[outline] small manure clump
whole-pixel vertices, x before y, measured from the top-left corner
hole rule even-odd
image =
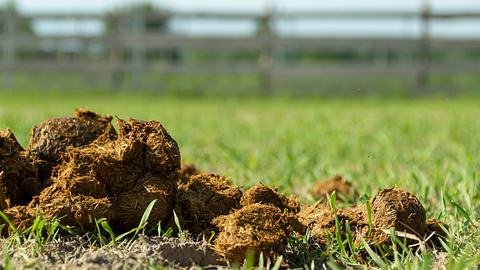
[[[415,196],[408,192],[398,188],[394,188],[381,191],[370,201],[372,213],[372,229],[369,235],[368,230],[369,223],[367,210],[365,205],[355,205],[349,208],[339,208],[334,212],[330,205],[325,203],[321,204],[316,204],[302,209],[298,215],[301,222],[306,226],[311,229],[312,235],[319,243],[326,244],[336,230],[335,215],[338,219],[340,227],[344,236],[346,232],[345,223],[348,221],[356,245],[360,245],[364,240],[373,245],[387,245],[391,244],[389,231],[393,228],[398,232],[410,234],[422,239],[426,239],[427,227],[425,217],[425,210],[420,202]],[[402,233],[397,236],[403,238]]]
[[[424,237],[426,230],[426,215],[424,207],[421,203],[413,194],[398,188],[394,188],[390,189],[386,189],[380,192],[371,200],[372,214],[372,222],[375,229],[370,239],[375,243],[380,244],[390,241],[390,235],[382,230],[393,228],[398,232],[402,232],[412,234],[420,238]]]
[[[304,208],[299,212],[298,217],[301,223],[310,228],[312,237],[319,243],[323,244],[327,244],[332,235],[335,235],[336,227],[335,215],[337,216],[339,224],[342,229],[342,235],[346,236],[345,223],[348,221],[352,232],[361,231],[363,227],[368,225],[368,218],[366,218],[367,214],[365,207],[358,205],[348,208],[337,208],[335,212],[328,203],[318,203]]]
[[[46,120],[39,125],[32,128],[30,135],[30,142],[28,148],[29,151],[39,159],[40,177],[44,181],[49,178],[53,167],[58,164],[61,156],[68,147],[78,147],[87,145],[106,133],[112,138],[116,138],[116,133],[111,123],[112,117],[107,115],[103,117],[96,113],[83,109],[76,109],[74,117],[53,118]]]
[[[187,184],[190,178],[195,175],[200,174],[201,172],[195,165],[191,163],[186,163],[188,164],[183,163],[181,168],[179,172],[179,175],[177,183],[178,185],[183,184]]]
[[[186,230],[194,236],[203,235],[209,236],[212,231],[217,231],[216,227],[212,223],[213,219],[221,215],[226,215],[236,209],[240,209],[240,200],[243,194],[238,187],[232,186],[226,177],[210,173],[202,173],[191,176],[186,184],[182,184],[178,186],[177,197],[175,211],[179,218],[182,228]]]
[[[336,197],[340,200],[346,200],[350,196],[354,195],[353,185],[342,176],[340,175],[336,175],[326,180],[321,180],[315,183],[311,190],[311,193],[315,199],[325,199],[334,192],[336,193]]]
[[[213,222],[221,229],[215,241],[215,247],[218,252],[227,258],[231,262],[243,262],[248,251],[254,252],[256,259],[262,251],[266,257],[273,257],[277,254],[283,252],[287,244],[287,237],[297,232],[304,233],[304,229],[293,214],[289,213],[283,213],[279,208],[269,204],[254,203],[246,206],[230,214],[216,218]]]
[[[33,196],[38,194],[41,190],[41,184],[38,178],[38,172],[34,162],[18,142],[11,130],[4,131],[0,131],[0,211],[17,205],[26,205],[31,200]]]
[[[292,213],[298,213],[300,210],[300,204],[297,198],[292,196],[288,197],[282,194],[278,193],[276,189],[267,186],[263,184],[257,184],[248,189],[243,195],[241,199],[241,206],[247,206],[256,203],[269,204],[274,206],[278,208],[283,211],[285,209]]]

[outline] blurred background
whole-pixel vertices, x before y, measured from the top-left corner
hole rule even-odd
[[[480,0],[386,1],[374,0],[352,1],[297,1],[275,0],[266,1],[174,0],[143,1],[109,0],[96,1],[24,0],[10,1],[0,0],[0,90],[34,90],[149,91],[172,94],[207,94],[266,95],[282,94],[301,95],[317,94],[322,95],[467,95],[480,93]]]

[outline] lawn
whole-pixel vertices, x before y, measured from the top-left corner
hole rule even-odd
[[[480,179],[480,102],[460,99],[409,100],[367,99],[363,100],[262,98],[179,98],[141,93],[48,93],[33,92],[29,93],[0,93],[0,129],[11,128],[23,146],[28,145],[28,134],[31,127],[47,118],[68,115],[77,107],[83,107],[120,118],[157,119],[164,125],[179,144],[183,162],[193,162],[203,170],[211,171],[228,176],[234,184],[248,187],[258,182],[276,186],[282,193],[294,193],[307,203],[313,203],[313,198],[309,194],[309,189],[316,180],[338,174],[346,176],[355,186],[361,195],[351,203],[360,202],[383,188],[395,186],[401,187],[417,195],[426,208],[428,217],[435,217],[449,225],[451,239],[446,263],[449,268],[477,267],[480,262]],[[399,267],[405,263],[413,268],[423,257],[406,256],[404,261],[392,263],[391,267]],[[329,255],[336,259],[340,256],[333,249]]]

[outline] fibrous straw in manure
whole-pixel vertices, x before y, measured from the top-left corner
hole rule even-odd
[[[46,218],[61,217],[62,224],[92,228],[96,218],[108,218],[116,230],[127,230],[137,226],[144,211],[152,200],[157,200],[149,219],[149,224],[155,224],[159,222],[166,223],[172,212],[175,199],[177,174],[180,167],[180,153],[177,145],[160,123],[153,121],[146,122],[137,120],[131,120],[127,122],[119,119],[119,135],[117,139],[112,138],[107,132],[90,144],[83,147],[67,147],[66,153],[62,155],[60,165],[56,167],[52,175],[52,185],[44,189],[39,195],[32,200],[26,209],[20,209],[26,212],[26,216],[34,214],[33,209],[38,209],[38,213]]]
[[[0,131],[0,211],[16,205],[26,205],[32,198],[32,196],[37,195],[41,189],[41,184],[38,179],[38,173],[33,161],[25,150],[19,144],[11,130],[4,131]]]
[[[356,246],[358,246],[365,241],[373,245],[389,245],[391,241],[390,229],[394,229],[398,233],[398,238],[403,238],[407,235],[413,235],[415,239],[426,239],[428,233],[425,216],[425,210],[420,202],[415,196],[410,193],[398,188],[386,189],[380,192],[370,200],[371,210],[371,220],[368,220],[368,213],[365,205],[358,205],[348,208],[339,208],[334,211],[328,203],[318,204],[304,208],[299,214],[299,218],[302,223],[311,229],[313,238],[325,245],[338,228],[335,219],[336,216],[344,239],[346,237],[345,224],[348,220]],[[407,242],[412,242],[412,237],[406,237]]]
[[[179,185],[175,210],[183,227],[195,236],[202,235],[210,236],[211,231],[218,231],[212,222],[215,218],[221,215],[226,215],[236,209],[240,209],[240,201],[242,194],[239,188],[231,185],[226,177],[220,175],[208,173],[202,173],[191,176],[186,184]]]
[[[273,257],[278,253],[280,253],[285,249],[287,242],[287,237],[297,232],[302,233],[302,228],[296,219],[295,215],[287,213],[283,213],[279,208],[269,204],[254,203],[244,207],[228,215],[219,217],[213,221],[220,229],[220,233],[215,241],[215,248],[230,261],[235,262],[242,262],[246,255],[247,251],[251,251],[258,256],[262,251],[266,256]]]
[[[74,117],[51,118],[32,128],[30,135],[30,140],[28,148],[30,155],[35,157],[39,173],[40,182],[46,182],[50,177],[53,167],[59,164],[61,156],[63,155],[68,147],[79,147],[87,145],[102,136],[107,139],[116,139],[116,134],[115,130],[111,124],[112,117],[108,115],[102,116],[94,112],[83,109],[76,109]]]
[[[245,192],[241,198],[241,202],[242,206],[247,206],[255,203],[270,204],[282,210],[287,210],[293,213],[298,213],[300,209],[300,204],[297,198],[292,196],[288,197],[282,194],[278,193],[276,189],[271,188],[263,184],[257,184],[252,187]]]

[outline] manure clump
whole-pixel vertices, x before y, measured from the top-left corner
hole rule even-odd
[[[286,209],[292,213],[298,213],[300,210],[300,204],[297,198],[292,196],[288,197],[282,194],[278,193],[276,189],[267,186],[263,184],[257,184],[248,189],[243,195],[241,199],[241,206],[247,206],[256,203],[269,204],[274,206],[278,208],[282,211]]]
[[[38,178],[38,172],[34,162],[25,150],[21,147],[11,130],[7,129],[6,131],[0,131],[0,211],[17,205],[26,205],[31,200],[33,196],[38,194],[41,190],[41,184]]]
[[[213,222],[221,229],[215,241],[215,247],[218,252],[227,258],[231,262],[242,262],[245,258],[247,251],[254,252],[256,259],[261,252],[268,257],[274,257],[278,254],[283,252],[287,243],[287,237],[296,233],[304,233],[304,229],[293,214],[288,213],[284,213],[278,208],[272,205],[267,205],[258,203],[254,203],[246,206],[230,214],[216,218]]]
[[[193,236],[204,235],[209,236],[211,231],[217,231],[216,227],[211,223],[215,218],[222,215],[226,215],[236,209],[240,209],[240,200],[243,194],[238,187],[232,186],[226,177],[220,175],[209,173],[200,173],[189,178],[188,183],[179,185],[178,190],[175,211],[178,216],[184,230],[188,230]]]
[[[186,163],[188,164],[182,164],[182,166],[179,172],[179,175],[177,183],[178,185],[183,184],[187,184],[190,178],[195,175],[200,174],[201,172],[195,165],[191,163]]]
[[[424,207],[421,203],[413,194],[398,188],[394,188],[390,189],[386,189],[378,193],[371,201],[373,226],[375,229],[371,237],[374,243],[381,244],[390,241],[390,235],[381,230],[387,230],[394,227],[397,232],[403,232],[415,235],[421,238],[425,236],[426,228],[426,215]]]
[[[345,223],[348,221],[356,245],[360,245],[364,241],[378,246],[391,244],[391,238],[389,232],[392,227],[396,231],[413,235],[419,239],[426,239],[427,227],[425,216],[425,210],[420,202],[415,196],[408,192],[398,188],[386,189],[380,192],[370,200],[372,215],[371,225],[373,225],[369,234],[369,222],[367,209],[365,205],[355,205],[349,208],[338,208],[335,213],[328,203],[312,205],[303,209],[298,215],[301,222],[306,226],[311,229],[312,235],[317,241],[323,244],[327,243],[336,229],[335,216],[338,218],[339,224],[342,231],[342,236],[346,234]],[[403,239],[405,234],[400,234],[396,236]],[[407,236],[407,241],[412,242]]]
[[[325,199],[334,192],[335,192],[338,200],[345,200],[350,196],[354,195],[353,185],[342,176],[340,175],[336,175],[328,179],[319,181],[311,188],[311,193],[315,199]]]
[[[60,224],[67,225],[74,227],[80,227],[86,230],[91,230],[95,229],[95,219],[106,218],[110,220],[113,216],[113,213],[111,209],[112,204],[109,198],[95,198],[91,196],[80,194],[73,194],[55,183],[41,191],[39,196],[34,198],[28,206],[27,213],[35,213],[36,209],[38,209],[38,213],[44,218],[48,220],[52,220],[55,218],[59,218]],[[25,224],[28,226],[32,224]]]
[[[60,222],[67,225],[89,229],[93,229],[95,219],[107,218],[114,229],[124,231],[134,228],[138,225],[145,210],[152,200],[157,200],[148,221],[151,226],[161,221],[164,225],[169,219],[173,209],[176,195],[176,182],[180,165],[180,154],[177,144],[158,121],[119,120],[119,136],[115,139],[108,134],[101,136],[92,143],[81,147],[68,146],[52,174],[52,184],[45,189],[28,204],[30,212],[37,209],[39,214],[48,219],[56,217],[61,218]]]
[[[77,109],[73,117],[54,118],[46,120],[39,125],[32,128],[30,135],[30,140],[28,150],[40,160],[40,176],[43,181],[47,180],[50,176],[53,167],[58,164],[61,156],[68,147],[78,147],[88,145],[102,135],[106,134],[113,139],[117,136],[111,123],[112,117],[108,115],[103,117],[96,113],[85,109]]]
[[[14,229],[9,226],[6,226],[6,230],[0,231],[0,235],[4,235],[7,236],[15,230],[21,231],[31,226],[33,223],[35,216],[35,211],[34,211],[26,206],[20,205],[16,206],[1,210],[13,225]],[[0,225],[5,222],[1,217],[0,219]],[[7,225],[9,224],[4,224]]]
[[[365,207],[357,205],[349,208],[337,208],[335,212],[328,203],[317,203],[301,210],[298,215],[300,222],[310,229],[312,237],[318,242],[325,245],[336,230],[335,214],[337,216],[339,224],[342,229],[342,236],[346,237],[345,225],[348,220],[352,233],[360,232],[364,226],[368,226],[368,218],[366,218],[367,214]]]

